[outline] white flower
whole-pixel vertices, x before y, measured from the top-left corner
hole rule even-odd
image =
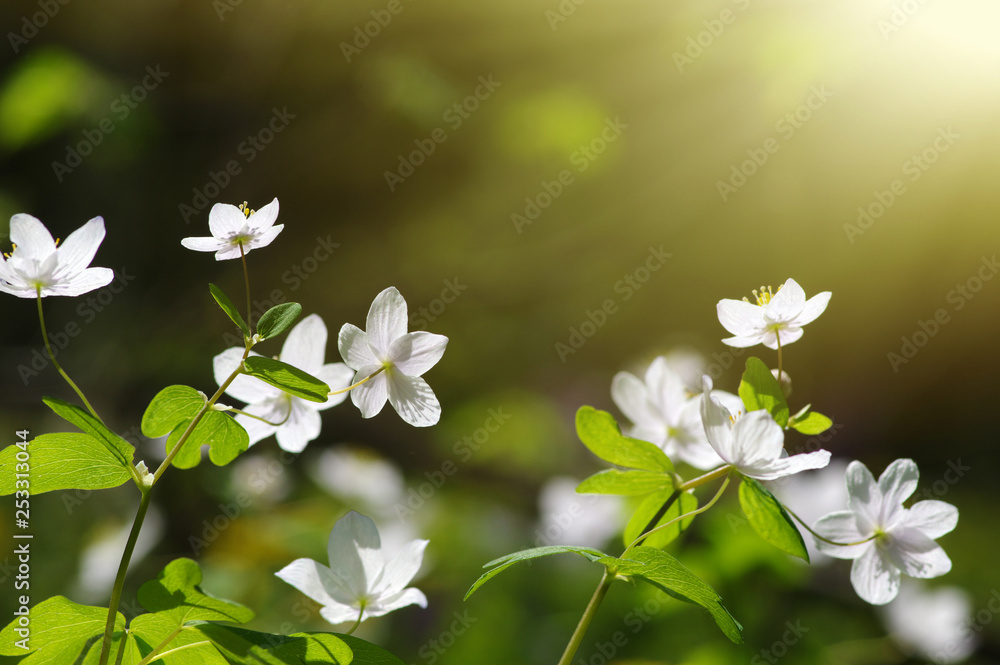
[[[384,561],[378,530],[371,519],[352,511],[336,522],[332,530],[328,544],[329,568],[309,558],[298,559],[279,571],[276,575],[322,605],[321,614],[327,621],[334,624],[381,616],[396,609],[413,604],[426,608],[428,599],[416,588],[405,588],[419,570],[428,540],[415,540],[408,543],[388,562]]]
[[[678,458],[699,469],[711,469],[724,463],[708,442],[700,415],[701,395],[688,396],[680,375],[671,370],[667,357],[659,356],[646,369],[644,382],[629,372],[620,372],[613,378],[611,390],[612,399],[625,416],[635,424],[625,433],[629,436],[656,444],[672,458]],[[717,390],[715,396],[735,411],[741,404],[738,397]]]
[[[767,488],[786,506],[805,522],[811,524],[824,515],[845,505],[849,497],[843,481],[847,466],[847,461],[840,459],[834,459],[823,469],[809,471],[767,482]],[[802,525],[796,521],[795,525],[801,533],[809,555],[809,563],[813,565],[830,563],[831,559],[817,549],[815,540]],[[792,560],[806,565],[805,561],[796,558]]]
[[[745,298],[741,300],[723,299],[716,305],[719,321],[734,337],[722,340],[725,344],[735,347],[749,347],[761,343],[772,349],[777,349],[780,335],[780,345],[784,346],[798,340],[803,334],[802,327],[816,319],[825,311],[831,296],[831,292],[821,292],[807,301],[803,290],[793,279],[789,279],[772,294],[770,287],[761,287],[761,292],[753,291],[758,303],[752,304]]]
[[[87,268],[105,236],[103,217],[95,217],[69,235],[59,248],[44,224],[31,215],[20,213],[11,217],[10,224],[10,237],[15,249],[0,262],[0,291],[23,298],[54,296],[77,296],[109,284],[114,278],[113,270],[106,268]]]
[[[897,598],[885,606],[882,616],[893,638],[907,652],[938,664],[962,662],[973,652],[977,641],[969,623],[972,607],[968,593],[959,588],[947,586],[928,589],[915,580],[902,582]]]
[[[230,204],[216,203],[212,208],[209,215],[209,225],[213,237],[189,237],[181,240],[183,247],[197,251],[216,252],[216,261],[240,258],[242,249],[243,254],[270,244],[284,227],[282,225],[273,226],[279,211],[278,198],[256,211],[249,209],[244,202],[238,207]]]
[[[555,477],[546,482],[539,495],[539,507],[540,523],[535,532],[535,546],[552,545],[568,545],[599,548],[607,544],[610,538],[621,532],[622,526],[627,519],[623,497],[611,495],[580,494],[575,491],[580,481],[567,477]]]
[[[316,483],[335,496],[346,499],[348,503],[359,501],[379,514],[389,514],[393,505],[406,499],[406,488],[403,475],[395,465],[372,451],[353,447],[340,446],[335,448],[323,450],[317,459],[308,465],[308,471]]]
[[[319,403],[295,397],[256,378],[241,374],[225,389],[227,394],[248,404],[243,410],[277,425],[273,425],[239,414],[235,418],[248,432],[251,445],[275,433],[280,447],[289,452],[300,453],[309,442],[318,437],[321,429],[321,418],[318,412],[340,403],[346,398],[346,393],[332,396],[325,402]],[[348,386],[354,373],[342,363],[324,364],[327,330],[321,318],[314,314],[305,318],[291,329],[283,345],[279,360],[300,369],[325,382],[334,391]],[[244,349],[235,346],[215,356],[213,363],[216,382],[221,385],[241,363]]]
[[[864,464],[854,461],[847,467],[848,510],[831,513],[817,521],[813,529],[823,537],[838,543],[861,543],[845,547],[818,541],[817,545],[821,551],[836,558],[853,559],[851,581],[859,597],[874,605],[882,605],[892,600],[898,594],[901,573],[918,578],[933,578],[947,573],[951,568],[951,561],[935,540],[954,529],[958,520],[958,510],[946,502],[932,500],[918,502],[907,510],[902,503],[916,490],[919,474],[916,464],[910,459],[900,459],[891,463],[876,482]]]
[[[354,379],[355,384],[378,372],[378,374],[351,391],[352,400],[366,419],[380,413],[387,399],[405,422],[418,427],[434,425],[440,419],[441,407],[429,385],[420,377],[441,359],[448,341],[447,337],[426,332],[407,332],[407,307],[405,301],[396,288],[390,286],[375,297],[367,317],[367,333],[351,324],[344,324],[339,335],[339,350],[346,364],[357,372]]]
[[[722,459],[743,475],[760,480],[772,480],[806,470],[826,467],[832,455],[826,450],[788,456],[783,447],[783,431],[766,410],[756,410],[736,418],[711,392],[712,386],[710,378],[705,375],[703,382],[705,397],[701,405],[701,415],[709,442]]]

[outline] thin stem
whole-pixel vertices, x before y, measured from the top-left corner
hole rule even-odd
[[[878,534],[874,534],[866,539],[860,541],[848,543],[842,543],[830,540],[822,536],[816,532],[803,520],[793,511],[789,507],[782,504],[782,507],[816,538],[826,543],[836,546],[840,546],[844,547],[860,545],[876,539]]]
[[[658,511],[642,530],[639,537],[634,544],[641,544],[653,529],[654,530],[657,524],[664,516],[673,504],[678,500],[682,493],[680,488],[674,490]]]
[[[251,305],[251,296],[247,264],[242,241],[239,244],[241,259],[245,281],[245,285],[247,305],[247,326],[251,333],[251,338],[253,335],[253,327]]]
[[[614,575],[605,569],[599,584],[588,604],[562,656],[557,665],[570,665],[597,610],[614,579]]]
[[[282,421],[274,423],[260,416],[258,416],[236,408],[229,408],[227,412],[239,414],[262,422],[271,426],[278,427],[286,423],[288,420],[292,411],[291,405],[290,403],[288,411]]]
[[[686,482],[680,485],[677,489],[684,491],[696,488],[718,478],[725,476],[733,470],[732,466],[727,464],[720,467],[699,477]]]
[[[43,340],[50,359],[54,366],[70,386],[78,395],[90,413],[99,421],[103,424],[103,421],[97,413],[81,390],[73,381],[58,363],[50,345],[46,329],[43,313],[41,287],[36,287],[37,291],[37,306]]]
[[[778,377],[779,385],[783,376],[782,367],[782,351],[780,339],[780,331],[776,331],[777,348],[778,358]]]
[[[649,532],[655,528],[657,524],[663,517],[672,505],[680,496],[685,491],[698,487],[715,479],[729,473],[733,468],[729,465],[725,465],[692,480],[678,484],[673,492],[654,516],[640,533],[642,534],[638,540],[634,545],[641,545],[643,540],[647,537]]]
[[[116,617],[121,598],[125,577],[150,501],[150,487],[142,490],[142,495],[133,525],[128,538],[115,581],[104,635],[99,665],[107,665],[113,638]],[[124,649],[124,644],[119,646]]]
[[[348,631],[344,634],[351,635],[357,629],[362,621],[363,618],[364,608],[363,604],[360,609],[358,618]]]
[[[716,494],[707,504],[697,509],[678,516],[660,525],[645,533],[630,544],[625,550],[620,558],[624,558],[627,553],[635,547],[641,545],[644,540],[654,533],[664,529],[678,521],[698,514],[704,512],[717,502],[728,485],[730,480],[730,475],[726,477]]]
[[[346,388],[330,392],[327,396],[332,396],[342,394],[351,390],[365,383],[385,370],[386,366],[383,366],[362,380]]]

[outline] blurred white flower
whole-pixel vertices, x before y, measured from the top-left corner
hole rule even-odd
[[[429,385],[420,377],[441,359],[448,341],[447,337],[426,332],[407,332],[407,304],[396,288],[390,286],[375,297],[367,317],[367,331],[363,331],[351,324],[344,324],[339,335],[339,348],[346,365],[357,371],[353,383],[369,379],[351,391],[352,400],[365,419],[380,413],[387,399],[405,422],[418,427],[429,426],[438,422],[441,412],[440,403]]]
[[[907,580],[902,583],[897,597],[883,608],[881,614],[892,637],[902,648],[912,655],[940,664],[962,662],[974,651],[977,641],[969,626],[972,607],[968,593],[957,587],[944,586],[929,589],[919,582]]]
[[[86,545],[80,557],[80,566],[74,585],[73,597],[80,602],[89,603],[100,601],[106,602],[113,586],[122,554],[132,528],[132,523],[130,519],[115,527],[102,527],[94,541]],[[154,505],[150,504],[131,559],[131,565],[135,565],[145,558],[162,537],[164,529],[164,521],[161,511]]]
[[[335,496],[348,501],[359,501],[382,514],[393,504],[403,499],[405,492],[404,476],[395,465],[371,451],[344,446],[323,450],[316,462],[308,467],[310,474],[316,483]]]
[[[280,448],[296,454],[302,451],[308,443],[318,437],[321,429],[320,411],[339,404],[346,399],[346,393],[329,397],[326,402],[318,403],[293,396],[256,378],[241,374],[225,389],[227,394],[248,404],[243,410],[269,422],[239,414],[235,418],[248,432],[251,445],[275,433]],[[318,315],[313,314],[303,319],[291,329],[283,345],[279,360],[304,371],[327,383],[333,391],[349,386],[353,372],[342,363],[324,363],[327,334],[326,326]],[[221,385],[241,363],[245,348],[233,347],[214,357],[213,365],[216,382]]]
[[[287,465],[292,458],[288,458],[284,462],[277,456],[269,454],[257,454],[252,453],[241,455],[231,466],[231,480],[234,495],[249,495],[262,504],[273,505],[279,502],[289,494],[292,488],[288,478]]]
[[[838,543],[858,543],[847,546],[838,546],[817,540],[818,549],[835,558],[852,559],[851,581],[859,597],[874,605],[883,605],[895,598],[899,590],[901,573],[918,578],[932,578],[948,573],[952,563],[944,551],[934,540],[954,530],[959,517],[958,510],[950,504],[935,500],[919,501],[906,510],[902,503],[916,490],[919,474],[916,464],[910,459],[898,459],[888,466],[877,482],[864,464],[855,460],[847,467],[848,510],[828,514],[814,524],[813,529],[823,537]]]
[[[243,204],[238,207],[230,204],[216,203],[209,212],[209,224],[212,237],[190,237],[182,239],[181,244],[188,249],[206,252],[216,252],[216,260],[238,259],[243,254],[270,244],[283,229],[283,225],[274,226],[279,210],[278,198],[274,198],[270,203],[255,211]]]
[[[309,558],[298,559],[279,571],[276,575],[322,605],[320,613],[328,621],[334,624],[381,616],[396,609],[413,604],[426,608],[428,600],[421,591],[413,587],[405,588],[419,570],[428,540],[415,540],[403,547],[392,560],[385,562],[378,531],[371,519],[351,510],[334,525],[328,543],[329,568]]]
[[[609,539],[621,532],[627,519],[624,500],[614,495],[578,494],[575,489],[580,481],[566,477],[556,477],[547,482],[540,492],[539,501],[540,522],[536,530],[536,545],[569,545],[599,548],[604,546]]]
[[[31,215],[20,213],[11,217],[10,224],[10,238],[14,246],[12,252],[0,259],[0,291],[23,298],[55,296],[77,296],[109,284],[114,278],[114,272],[109,268],[88,268],[105,236],[104,223],[102,217],[95,217],[69,235],[60,248],[43,224]]]
[[[812,470],[766,482],[768,489],[784,504],[809,525],[826,514],[844,508],[848,501],[848,493],[844,481],[847,465],[846,461],[834,458],[827,467],[817,470]],[[809,555],[810,564],[830,563],[831,559],[824,554],[816,547],[814,539],[804,527],[796,521],[796,526],[801,533]]]
[[[735,347],[748,347],[762,343],[769,348],[777,349],[780,335],[780,345],[784,346],[798,340],[803,334],[802,326],[812,322],[825,311],[831,296],[831,292],[821,292],[807,301],[803,290],[793,279],[789,279],[773,294],[770,287],[761,287],[761,292],[754,291],[756,304],[749,302],[746,298],[742,300],[724,299],[717,304],[717,312],[720,322],[734,337],[722,340],[725,344]]]

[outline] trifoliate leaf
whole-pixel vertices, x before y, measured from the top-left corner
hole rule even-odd
[[[314,402],[323,402],[327,400],[330,389],[328,385],[317,378],[295,367],[274,359],[261,356],[251,356],[244,361],[244,365],[249,375],[257,378],[294,396]]]
[[[197,563],[191,559],[181,558],[169,563],[159,574],[156,579],[145,583],[140,588],[137,595],[140,604],[148,611],[171,617],[179,627],[191,621],[225,621],[244,623],[254,618],[254,614],[250,609],[228,600],[213,597],[201,590],[202,573]]]
[[[365,652],[369,654],[368,659],[359,659],[348,644],[347,639],[353,644],[363,643],[360,639],[329,633],[299,633],[287,636],[264,633],[211,623],[197,624],[194,629],[210,641],[215,648],[231,663],[244,663],[258,665],[318,665],[322,664],[341,665],[401,665],[400,661],[386,652],[368,643]],[[370,654],[380,654],[381,658],[373,658]]]
[[[589,406],[583,406],[578,411],[576,417],[577,434],[586,447],[603,460],[621,467],[651,471],[670,472],[674,470],[670,460],[662,450],[652,443],[624,436],[612,415]]]
[[[643,495],[662,489],[671,489],[673,485],[673,476],[651,471],[608,469],[590,476],[579,484],[576,489],[577,493],[610,494],[629,496]]]
[[[617,569],[617,574],[644,580],[658,587],[677,599],[699,605],[708,610],[723,633],[732,641],[738,644],[742,642],[742,627],[721,603],[721,598],[712,587],[697,577],[672,556],[657,548],[640,546],[625,555]]]
[[[183,448],[172,461],[173,466],[186,469],[196,466],[201,462],[200,446],[209,445],[209,457],[214,465],[223,466],[231,462],[249,447],[249,436],[245,429],[232,417],[222,412],[211,410],[204,415],[184,444]],[[177,444],[191,422],[187,421],[174,429],[166,443],[166,450],[168,454]]]
[[[155,396],[145,411],[141,423],[141,429],[144,435],[151,438],[161,437],[176,429],[183,422],[192,420],[205,405],[207,401],[204,395],[191,387],[182,385],[173,385],[163,389]]]
[[[0,451],[0,496],[12,494],[18,489],[26,489],[35,494],[56,490],[75,489],[102,489],[116,487],[128,481],[132,477],[129,469],[100,441],[88,434],[78,433],[50,433],[37,436],[23,450],[14,443]],[[19,469],[29,469],[28,485],[17,486]]]
[[[30,611],[30,627],[27,634],[19,633],[20,626],[18,616],[0,632],[0,656],[22,657],[18,665],[35,665],[84,662],[84,654],[91,656],[87,661],[97,662],[101,649],[109,609],[76,604],[62,596],[54,596],[34,605]],[[119,612],[116,617],[110,663],[114,663],[118,644],[125,629],[125,617]]]
[[[789,409],[784,395],[778,382],[764,363],[755,357],[749,357],[746,363],[746,368],[739,387],[739,393],[747,412],[763,409],[769,412],[780,427],[785,428],[789,417]]]
[[[572,546],[545,546],[521,551],[509,554],[484,564],[484,568],[494,567],[484,574],[477,580],[466,594],[465,599],[469,598],[477,589],[504,570],[519,562],[560,553],[574,553],[596,562],[609,557],[598,549]]]
[[[785,552],[809,561],[808,551],[800,533],[779,501],[758,481],[744,476],[739,489],[739,499],[743,511],[754,530],[767,542]]]
[[[262,315],[257,325],[257,334],[263,339],[268,339],[276,336],[280,334],[290,327],[301,313],[302,309],[300,303],[288,302],[274,306]]]
[[[230,319],[243,333],[245,337],[250,337],[250,331],[248,326],[232,302],[219,287],[210,283],[209,286],[211,294],[220,307],[227,315]]]
[[[58,415],[100,441],[121,463],[126,468],[130,467],[134,456],[135,450],[131,444],[110,430],[99,420],[83,408],[56,398],[44,397],[43,402]]]
[[[697,509],[698,503],[697,498],[689,492],[683,492],[651,527],[651,522],[660,512],[673,493],[672,489],[665,489],[653,493],[643,501],[630,519],[623,533],[623,539],[626,547],[645,532],[653,528]],[[659,548],[664,547],[679,536],[682,531],[688,527],[695,517],[690,516],[673,524],[655,533],[644,541],[642,545]]]

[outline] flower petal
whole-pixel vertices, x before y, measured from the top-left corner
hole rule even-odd
[[[351,510],[334,524],[328,543],[328,554],[333,575],[343,587],[351,591],[353,600],[367,596],[382,573],[384,564],[379,535],[374,522],[369,518]]]
[[[363,418],[370,418],[378,414],[384,406],[388,398],[388,380],[384,372],[350,391],[352,401],[359,409]],[[369,376],[379,369],[381,365],[364,367],[358,371],[354,378],[353,383],[357,383]]]
[[[321,317],[315,313],[304,318],[290,330],[283,345],[279,359],[283,362],[298,368],[308,373],[313,374],[323,366],[328,335],[327,329]]]
[[[838,511],[822,516],[812,527],[814,531],[829,540],[839,543],[855,543],[870,537],[871,533],[863,533],[859,531],[855,514],[850,511]],[[834,545],[815,538],[816,547],[823,553],[835,558],[848,559],[856,559],[875,546],[871,542],[848,546]]]
[[[757,345],[763,342],[765,336],[762,334],[754,334],[756,335],[741,336],[737,336],[723,339],[722,342],[727,345],[736,348],[745,348]]]
[[[300,558],[287,565],[274,575],[291,585],[313,600],[325,606],[338,604],[331,595],[324,581],[328,583],[332,579],[329,568],[309,558]]]
[[[220,239],[225,239],[234,234],[239,232],[247,221],[245,214],[236,206],[230,204],[220,203],[215,203],[211,209],[209,215],[209,225],[212,235]]]
[[[249,241],[245,249],[248,253],[252,249],[258,249],[269,245],[278,235],[283,229],[285,225],[281,224],[266,229]],[[256,217],[255,213],[252,217]]]
[[[311,404],[297,398],[291,398],[291,411],[286,422],[277,428],[276,437],[279,446],[284,450],[291,453],[300,453],[308,443],[319,436],[321,429],[321,418],[318,412],[306,404]]]
[[[427,598],[419,589],[413,588],[408,588],[392,596],[389,596],[370,608],[366,608],[365,615],[373,617],[382,616],[390,612],[403,607],[416,604],[423,608],[427,608]]]
[[[15,250],[17,256],[41,261],[57,251],[53,237],[39,219],[24,213],[19,213],[11,216],[9,228],[9,236],[12,243],[17,246]]]
[[[779,289],[768,304],[764,306],[764,314],[767,319],[777,322],[789,322],[799,315],[804,307],[806,300],[804,291],[794,279],[788,279]]]
[[[449,339],[445,336],[426,332],[413,332],[404,334],[394,340],[389,348],[389,359],[395,368],[407,375],[413,377],[420,376],[436,364],[442,357]]]
[[[332,391],[342,390],[350,386],[356,372],[343,363],[331,363],[323,366],[314,376],[325,382]],[[316,410],[324,410],[341,403],[348,398],[348,393],[344,392],[337,395],[329,396],[325,403],[314,403],[312,407]]]
[[[366,331],[372,351],[380,360],[388,360],[391,343],[406,333],[407,327],[407,304],[399,292],[395,287],[389,287],[377,295],[372,304],[367,317]]]
[[[898,593],[900,582],[900,571],[889,562],[876,547],[871,547],[852,563],[851,578],[852,584],[860,598],[873,605],[883,605],[892,600]]]
[[[887,508],[898,508],[916,490],[919,479],[919,472],[916,464],[911,459],[897,459],[888,466],[878,479],[878,488],[881,493],[883,506]]]
[[[716,399],[711,396],[711,381],[706,375],[703,379],[704,396],[700,407],[702,419],[708,441],[722,459],[728,463],[734,459],[733,446],[732,424],[729,411]]]
[[[338,349],[347,366],[356,370],[372,365],[381,366],[381,361],[372,352],[366,333],[352,324],[346,323],[340,330],[338,338]]]
[[[659,356],[653,360],[646,372],[645,382],[649,389],[650,400],[654,407],[658,409],[665,424],[675,426],[679,418],[679,412],[687,400],[684,384],[680,376],[670,368],[665,357]]]
[[[807,300],[801,313],[795,319],[795,324],[799,326],[803,326],[813,321],[821,315],[827,307],[832,294],[828,291],[818,294]]]
[[[282,391],[256,378],[241,373],[228,387],[225,392],[230,396],[249,404],[257,403],[275,398],[281,395]],[[221,386],[238,367],[241,363],[244,349],[237,347],[232,347],[213,357],[213,372],[216,383]],[[255,352],[250,352],[251,357],[259,355]]]
[[[441,406],[434,393],[425,380],[419,377],[411,377],[391,370],[388,377],[388,398],[393,407],[404,421],[416,427],[421,427],[433,425],[439,421],[441,413]]]
[[[761,329],[763,321],[763,308],[757,305],[742,300],[724,299],[717,304],[717,314],[720,322],[729,332],[738,337],[752,336]]]
[[[249,405],[242,410],[259,418],[263,418],[270,422],[264,422],[256,418],[251,418],[241,414],[235,414],[236,421],[248,432],[249,444],[251,446],[260,441],[267,438],[276,432],[278,427],[269,423],[281,422],[287,414],[287,403],[283,400],[268,400]]]
[[[115,276],[113,271],[108,268],[88,268],[77,274],[66,278],[50,287],[43,289],[43,296],[48,290],[48,295],[77,296],[105,286],[111,283]]]
[[[893,532],[892,560],[904,574],[917,578],[925,579],[937,577],[948,573],[952,567],[950,559],[941,546],[915,529],[898,529]]]
[[[958,509],[954,506],[945,502],[934,500],[926,500],[915,503],[908,511],[904,522],[905,526],[919,530],[931,539],[936,539],[952,531],[957,525],[959,514]]]
[[[829,464],[831,456],[830,451],[820,450],[805,454],[799,454],[770,461],[759,462],[746,470],[741,467],[737,467],[746,475],[761,480],[774,480],[778,478],[795,474],[803,471],[824,468]]]
[[[773,349],[778,349],[777,339],[780,334],[781,346],[786,346],[800,339],[804,333],[803,329],[799,327],[789,326],[776,331],[769,331],[766,335],[763,344],[767,347]]]
[[[405,588],[417,573],[422,563],[424,551],[429,541],[425,540],[416,540],[408,543],[401,548],[393,558],[386,563],[382,576],[377,586],[377,590],[380,596],[392,596],[397,594]]]
[[[181,243],[184,247],[195,251],[214,252],[229,248],[230,244],[213,237],[189,237],[181,239]]]
[[[256,210],[256,212],[247,219],[248,226],[251,232],[258,233],[271,229],[278,216],[279,210],[278,198],[274,198],[271,202]]]
[[[320,610],[321,616],[327,621],[332,624],[338,624],[357,621],[360,613],[359,609],[346,604],[337,603],[324,606]],[[364,619],[373,615],[367,609],[364,612]]]
[[[82,271],[89,266],[105,236],[105,229],[103,217],[95,217],[81,227],[70,234],[56,251],[59,258],[59,267],[56,273],[62,276],[69,276]]]
[[[849,495],[848,502],[849,509],[856,513],[859,519],[859,528],[868,533],[873,533],[878,524],[876,518],[881,500],[881,495],[873,476],[864,464],[858,461],[852,461],[848,466],[845,476]]]
[[[658,430],[659,434],[657,443],[663,441],[664,425],[662,418],[653,407],[648,397],[648,390],[646,386],[639,378],[628,372],[618,372],[613,378],[611,388],[611,396],[614,403],[625,416],[640,429]],[[646,440],[652,440],[644,437],[637,437]]]
[[[732,427],[732,456],[729,461],[739,468],[744,465],[755,466],[760,463],[779,459],[783,449],[784,440],[783,431],[766,410],[761,409],[746,414],[738,419]]]

